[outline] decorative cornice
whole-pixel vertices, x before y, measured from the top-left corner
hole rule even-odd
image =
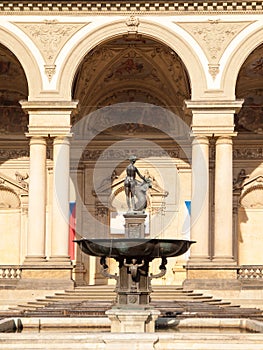
[[[180,1],[162,0],[157,2],[152,0],[150,1],[136,1],[132,0],[128,1],[113,0],[103,1],[75,1],[69,1],[65,0],[57,1],[35,1],[37,0],[25,1],[18,0],[10,1],[6,0],[4,1],[0,1],[0,12],[17,13],[61,13],[66,14],[73,13],[90,13],[95,14],[116,13],[149,13],[172,12],[183,13],[187,12],[188,14],[195,13],[224,13],[228,12],[255,13],[262,12],[263,8],[263,2],[258,0],[254,1],[238,1],[234,2],[227,0],[209,1]]]

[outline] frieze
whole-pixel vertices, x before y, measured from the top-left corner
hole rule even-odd
[[[0,159],[5,159],[5,160],[9,159],[26,158],[24,157],[29,158],[29,150],[25,149],[18,149],[14,150],[6,149],[0,149]]]
[[[247,160],[262,159],[263,157],[263,147],[257,146],[253,147],[246,147],[234,148],[233,151],[233,158],[236,159],[243,159]]]
[[[99,150],[85,150],[82,155],[82,160],[87,161],[95,161],[99,158],[102,160],[120,160],[127,159],[132,155],[136,153],[137,157],[140,158],[159,157],[164,158],[162,157],[178,158],[179,156],[180,151],[179,147],[172,150],[155,150],[157,149],[150,150],[152,149],[142,150],[137,149],[135,150],[132,149],[128,150],[109,150],[104,152]]]

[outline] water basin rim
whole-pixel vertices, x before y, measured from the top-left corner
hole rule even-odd
[[[86,238],[82,238],[77,240],[73,240],[73,242],[79,243],[85,241],[97,243],[101,243],[120,242],[129,242],[131,243],[133,242],[144,243],[146,242],[157,243],[157,242],[164,243],[187,242],[192,244],[197,242],[195,241],[183,239],[155,238]]]

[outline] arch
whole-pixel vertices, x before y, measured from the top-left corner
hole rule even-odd
[[[31,100],[37,96],[38,96],[41,90],[41,84],[42,80],[40,72],[36,61],[33,55],[27,46],[12,33],[8,31],[4,28],[0,27],[0,40],[1,44],[8,48],[16,57],[19,61],[25,73],[28,85],[28,89],[29,93],[28,99]]]
[[[225,93],[225,96],[235,99],[235,92],[238,75],[241,68],[243,64],[247,58],[252,52],[255,49],[261,44],[263,43],[263,27],[258,28],[247,36],[243,38],[243,39],[239,46],[228,59],[225,70],[222,75],[222,88]]]
[[[178,54],[185,66],[188,72],[192,91],[192,98],[194,99],[198,98],[198,95],[202,94],[206,87],[206,80],[202,65],[199,59],[190,46],[184,39],[174,32],[156,22],[150,22],[144,19],[140,19],[140,24],[138,30],[138,34],[146,35],[152,39],[161,42],[171,48]],[[127,34],[127,27],[124,20],[119,20],[112,23],[108,23],[96,28],[79,42],[76,43],[74,47],[67,56],[64,61],[64,66],[61,68],[58,79],[58,91],[62,91],[62,87],[67,87],[64,91],[64,99],[71,99],[71,94],[72,86],[75,74],[79,65],[87,53],[96,46],[106,41],[119,37],[120,35]],[[192,84],[196,81],[199,84]]]

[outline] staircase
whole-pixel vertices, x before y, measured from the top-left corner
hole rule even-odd
[[[9,317],[105,317],[105,311],[111,308],[115,298],[114,286],[86,286],[84,287],[78,287],[73,290],[68,290],[30,302],[19,304],[4,311],[0,311],[0,318]],[[263,320],[263,312],[258,308],[244,308],[221,300],[192,291],[186,291],[177,286],[154,286],[151,296],[151,305],[161,311],[161,317],[176,317],[179,319],[193,317],[218,317],[231,318],[236,317],[253,318],[259,320]]]

